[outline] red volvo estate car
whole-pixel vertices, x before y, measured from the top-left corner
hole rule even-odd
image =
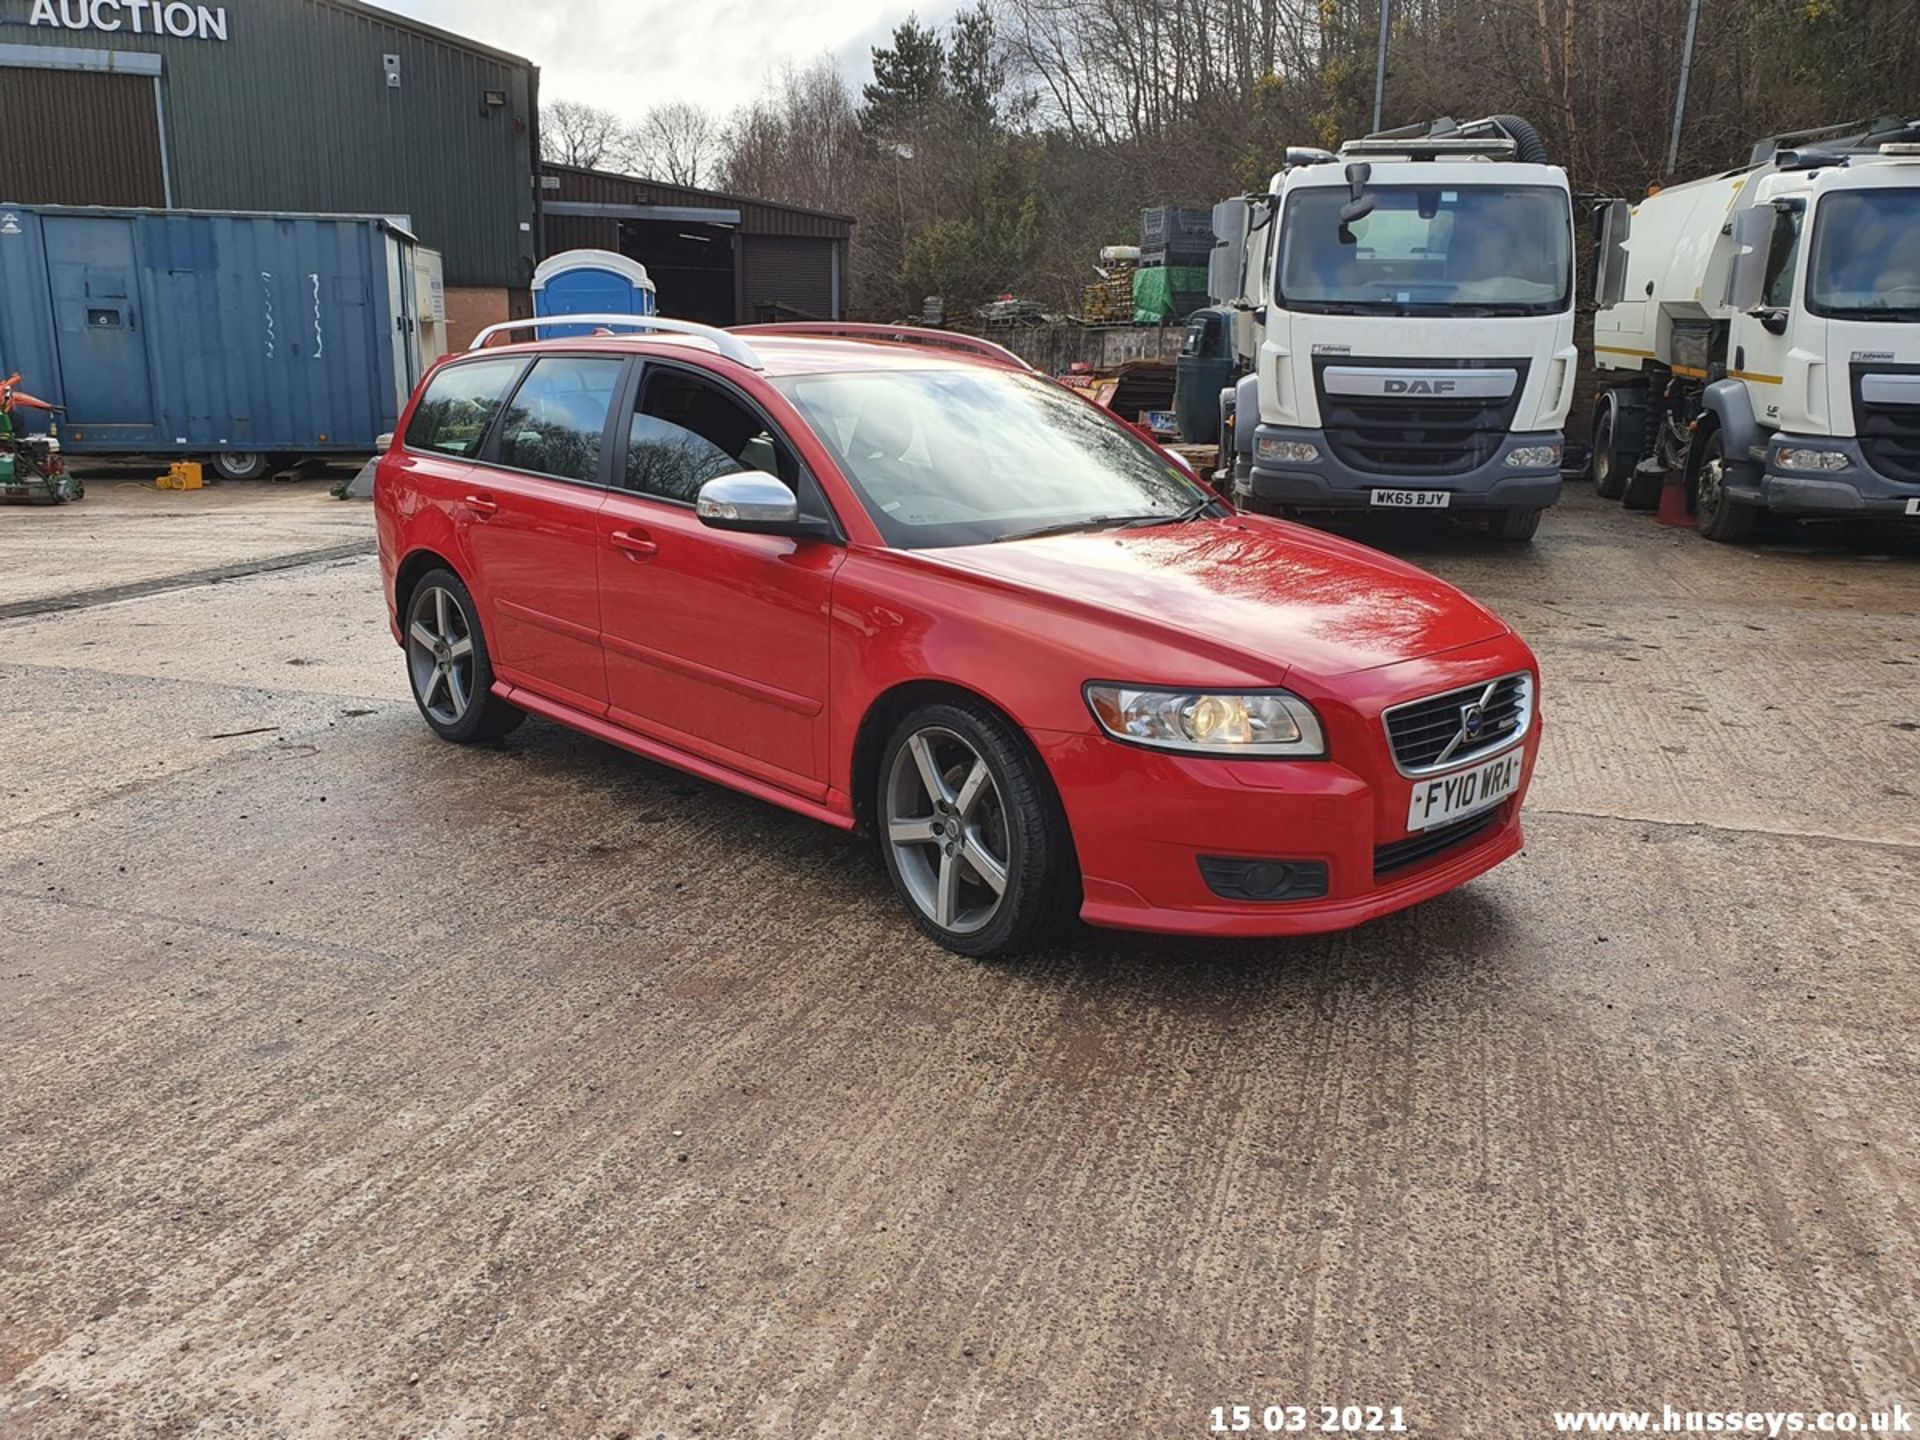
[[[589,319],[643,330],[480,348],[441,364],[424,381],[376,475],[378,532],[387,599],[421,713],[439,735],[459,743],[500,736],[532,713],[836,826],[871,833],[914,922],[948,948],[976,957],[1012,952],[1073,912],[1098,925],[1237,937],[1319,932],[1364,922],[1452,889],[1514,854],[1540,731],[1537,666],[1527,646],[1485,608],[1428,574],[1354,543],[1230,508],[1138,433],[984,341],[848,326],[709,329],[680,322]]]

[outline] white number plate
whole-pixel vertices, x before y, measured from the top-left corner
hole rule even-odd
[[[1920,497],[1907,500],[1905,508],[1905,514],[1909,516],[1920,516]]]
[[[1502,756],[1449,775],[1414,781],[1407,822],[1408,831],[1425,830],[1458,820],[1494,806],[1517,791],[1521,783],[1525,751],[1517,747]]]
[[[1395,508],[1447,508],[1450,504],[1450,492],[1442,490],[1376,489],[1371,490],[1371,505],[1376,507]]]

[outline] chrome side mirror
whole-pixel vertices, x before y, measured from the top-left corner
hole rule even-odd
[[[702,523],[717,529],[740,532],[793,535],[803,530],[795,493],[778,478],[755,470],[721,476],[703,483],[697,495],[696,514]]]

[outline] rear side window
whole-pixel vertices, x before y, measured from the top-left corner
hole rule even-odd
[[[408,448],[471,458],[478,450],[499,407],[525,362],[517,358],[464,362],[444,367],[433,376],[408,426],[404,442]]]
[[[499,431],[498,463],[508,467],[575,481],[596,481],[599,477],[599,460],[613,396],[618,389],[625,361],[619,358],[554,356],[537,360],[511,401]]]

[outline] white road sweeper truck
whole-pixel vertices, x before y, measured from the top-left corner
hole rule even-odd
[[[1349,141],[1338,152],[1293,146],[1265,195],[1244,197],[1217,208],[1212,290],[1235,313],[1235,341],[1253,366],[1225,404],[1222,457],[1233,456],[1233,486],[1242,502],[1267,510],[1448,510],[1480,513],[1496,538],[1524,542],[1560,494],[1564,421],[1574,385],[1572,208],[1568,181],[1529,124],[1515,116],[1460,123],[1448,119]]]
[[[1756,144],[1748,166],[1660,190],[1637,203],[1615,202],[1601,217],[1594,356],[1605,382],[1594,413],[1593,477],[1600,495],[1650,506],[1668,481],[1682,485],[1702,535],[1726,542],[1743,540],[1764,510],[1801,519],[1920,522],[1920,118],[1888,118],[1769,138]]]

